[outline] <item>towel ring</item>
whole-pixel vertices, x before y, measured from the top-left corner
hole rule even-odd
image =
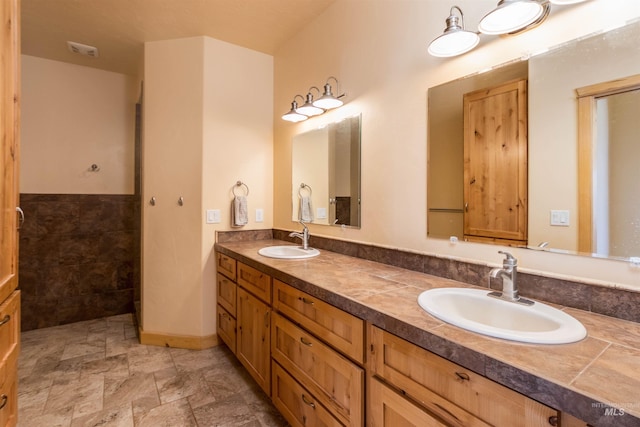
[[[308,190],[308,196],[311,197],[312,193],[312,189],[309,185],[302,183],[301,183],[298,191],[298,195],[299,197],[303,197],[302,192],[304,189]]]
[[[237,181],[235,185],[232,189],[232,191],[233,195],[237,197],[239,195],[235,193],[236,188],[244,186],[246,188],[246,192],[245,196],[248,196],[249,194],[249,188],[246,184],[241,181]]]

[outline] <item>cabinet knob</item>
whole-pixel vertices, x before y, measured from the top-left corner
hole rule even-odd
[[[8,313],[7,316],[6,314],[2,320],[0,320],[0,326],[1,326],[9,322],[11,318],[11,317]]]
[[[314,410],[316,407],[315,403],[309,400],[308,399],[303,393],[301,396],[301,397],[304,403],[313,408]]]
[[[550,416],[548,420],[549,424],[552,426],[558,426],[559,424],[559,420],[558,416]]]
[[[155,197],[151,197],[151,200],[150,198],[149,203],[151,206],[155,206],[156,204],[156,199]]]
[[[2,410],[6,405],[8,401],[8,396],[4,394],[0,397],[0,410]]]

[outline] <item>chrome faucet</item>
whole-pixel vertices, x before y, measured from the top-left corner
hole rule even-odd
[[[503,299],[510,302],[514,302],[526,305],[534,305],[533,301],[520,297],[519,294],[517,284],[517,259],[515,258],[509,253],[505,251],[499,251],[498,253],[505,255],[502,268],[495,268],[491,270],[490,277],[494,278],[498,278],[502,280],[502,292],[490,292],[488,295],[492,297]]]
[[[302,233],[296,232],[291,232],[288,237],[297,237],[301,239],[302,241],[302,248],[305,250],[309,249],[309,230],[305,223],[303,221],[299,221],[302,226],[303,226],[303,230]]]

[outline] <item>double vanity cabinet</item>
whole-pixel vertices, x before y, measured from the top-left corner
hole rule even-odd
[[[292,426],[509,426],[544,427],[552,425],[575,427],[587,425],[572,418],[562,418],[558,411],[488,379],[417,346],[322,300],[222,253],[217,252],[217,303],[218,335],[231,350]]]

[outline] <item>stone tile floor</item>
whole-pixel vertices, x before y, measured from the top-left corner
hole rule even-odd
[[[248,427],[287,426],[286,422],[225,345],[200,351],[141,345],[138,341],[132,315],[127,314],[112,317],[29,331],[22,333],[19,363],[19,414],[18,427],[131,426],[176,427],[189,426],[243,426]]]

